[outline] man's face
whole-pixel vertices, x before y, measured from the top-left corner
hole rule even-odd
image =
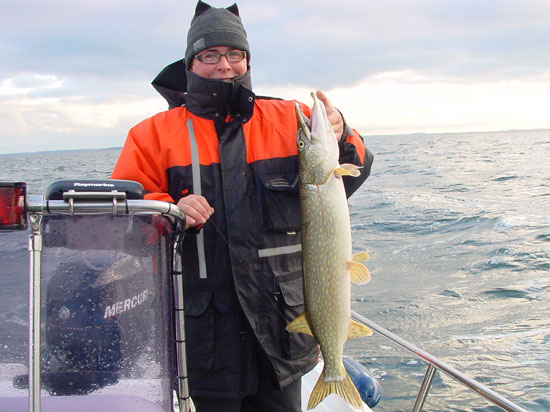
[[[218,63],[209,64],[202,62],[195,56],[189,69],[192,72],[202,77],[229,81],[247,72],[247,59],[245,58],[237,62],[229,62],[227,56],[222,56]],[[237,52],[238,50],[231,47],[223,46],[217,46],[205,50],[199,53],[198,56],[205,56],[210,52],[217,52],[222,54],[231,53],[232,51]]]

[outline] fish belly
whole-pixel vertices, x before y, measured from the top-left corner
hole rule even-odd
[[[321,348],[325,365],[324,380],[342,380],[345,375],[342,363],[343,348],[348,334],[350,318],[350,293],[351,285],[348,269],[348,263],[351,259],[351,233],[348,206],[342,179],[333,176],[323,185],[305,185],[300,189],[302,213],[302,236],[305,310],[307,319],[311,329]]]

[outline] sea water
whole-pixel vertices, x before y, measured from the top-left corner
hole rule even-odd
[[[479,133],[365,136],[366,143],[375,156],[371,178],[349,199],[354,251],[369,251],[371,258],[367,265],[373,275],[370,284],[352,287],[352,309],[360,313],[530,411],[550,411],[550,130]],[[424,363],[377,335],[349,340],[345,352],[361,363],[379,379],[383,397],[374,411],[406,411],[411,409],[426,369]],[[27,181],[29,194],[41,194],[53,180],[65,178],[108,178],[120,149],[0,155],[0,180]],[[26,335],[27,241],[28,233],[0,233],[0,255],[16,256],[19,263],[6,266],[1,257],[0,323],[10,326],[10,334],[0,337],[0,362],[23,362],[26,355]],[[476,394],[438,372],[425,405],[429,411],[497,411]]]

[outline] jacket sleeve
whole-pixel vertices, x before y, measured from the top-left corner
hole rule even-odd
[[[370,174],[374,156],[366,147],[362,136],[355,130],[350,127],[344,120],[344,131],[339,142],[340,151],[339,164],[350,163],[358,166],[362,166],[361,170],[361,175],[357,177],[345,176],[343,178],[346,194],[348,198],[360,187],[369,176]]]
[[[163,154],[160,147],[158,132],[152,117],[141,122],[130,130],[125,143],[120,154],[111,176],[112,179],[121,179],[137,181],[144,186],[146,199],[166,201],[174,203],[174,199],[169,194],[166,170],[163,160]]]

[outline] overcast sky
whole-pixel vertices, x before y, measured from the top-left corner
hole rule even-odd
[[[240,0],[238,4],[251,46],[252,81],[256,93],[299,99],[310,105],[309,91],[322,88],[344,114],[348,123],[365,135],[550,128],[550,0],[280,0],[274,1]],[[0,0],[0,153],[122,146],[130,126],[168,107],[149,83],[164,66],[183,57],[188,27],[197,2],[186,0],[101,0],[85,1],[63,0]],[[228,7],[232,1],[210,0],[209,5]]]

